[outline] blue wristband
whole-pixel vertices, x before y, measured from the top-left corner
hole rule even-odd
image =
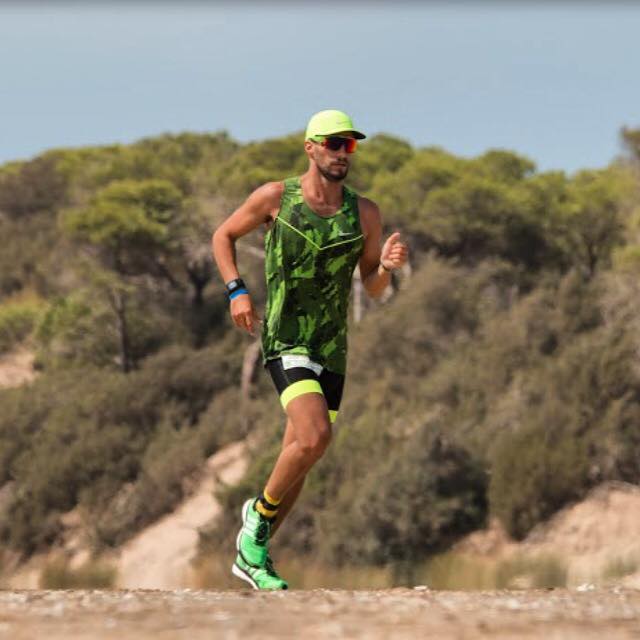
[[[229,299],[230,301],[234,299],[236,297],[243,294],[247,294],[249,293],[247,289],[245,288],[241,288],[234,291],[229,295]]]

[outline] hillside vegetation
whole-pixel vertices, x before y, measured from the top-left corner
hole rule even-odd
[[[640,131],[622,130],[627,155],[607,168],[576,173],[538,172],[531,161],[510,151],[492,150],[476,158],[457,157],[439,148],[415,148],[394,136],[378,135],[361,145],[348,182],[381,205],[386,231],[401,230],[412,249],[411,268],[394,276],[394,292],[382,302],[363,301],[363,317],[352,324],[346,393],[331,451],[312,474],[298,506],[278,537],[278,545],[340,564],[402,564],[442,550],[495,515],[515,538],[523,538],[533,527],[604,480],[640,481],[640,387],[638,313],[640,262]],[[27,556],[60,540],[62,513],[78,507],[96,551],[120,544],[179,502],[205,458],[225,444],[253,432],[257,445],[245,480],[220,494],[227,514],[202,535],[203,550],[233,543],[241,501],[261,487],[279,444],[284,420],[273,388],[259,365],[251,375],[255,342],[231,327],[221,283],[210,258],[210,232],[259,184],[305,171],[301,134],[243,145],[223,133],[167,135],[124,146],[53,150],[29,161],[0,166],[0,352],[25,344],[35,351],[39,377],[30,385],[0,392],[0,548]],[[239,266],[260,307],[265,301],[260,231],[238,243]]]

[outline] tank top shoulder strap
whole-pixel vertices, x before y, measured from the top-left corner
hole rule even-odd
[[[345,185],[344,188],[344,193],[345,205],[344,210],[351,219],[352,223],[356,228],[361,229],[358,202],[358,194],[351,188]]]
[[[279,215],[288,213],[292,205],[301,201],[301,189],[299,177],[290,177],[283,180],[284,188],[281,198]]]
[[[301,188],[300,177],[289,177],[284,180],[284,189],[283,196],[292,197],[299,197],[301,193]]]

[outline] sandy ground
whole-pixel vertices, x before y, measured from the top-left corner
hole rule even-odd
[[[570,505],[561,510],[548,521],[535,528],[523,542],[517,543],[508,538],[498,523],[493,522],[490,528],[472,533],[456,545],[455,549],[477,558],[505,559],[513,556],[550,557],[561,559],[567,568],[567,586],[573,587],[586,583],[602,583],[603,576],[617,564],[628,563],[637,568],[633,573],[621,578],[621,583],[626,587],[640,588],[640,486],[619,482],[607,482],[593,489],[581,502]]]
[[[15,640],[104,640],[223,639],[269,638],[364,638],[368,640],[430,638],[441,640],[524,639],[543,638],[547,640],[598,639],[640,639],[640,591],[612,588],[607,590],[577,591],[432,592],[428,590],[340,591],[317,590],[268,593],[245,591],[0,591],[0,638]]]
[[[34,355],[31,351],[21,348],[11,352],[0,355],[0,389],[7,388],[16,387],[31,381],[35,378],[36,374],[33,367]]]

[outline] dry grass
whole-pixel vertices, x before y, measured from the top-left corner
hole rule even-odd
[[[397,587],[410,587],[423,584],[438,590],[474,590],[558,587],[566,586],[567,569],[560,560],[551,556],[539,557],[518,556],[507,560],[490,560],[455,552],[449,552],[434,557],[411,568],[400,566],[372,567],[330,567],[308,558],[297,558],[283,559],[277,563],[278,572],[298,589],[334,588],[347,589],[381,589]],[[193,572],[195,588],[210,588],[225,589],[242,587],[241,583],[230,574],[232,558],[209,557],[199,562]]]
[[[114,567],[104,562],[96,561],[89,561],[77,568],[71,568],[65,560],[59,559],[52,561],[45,566],[40,576],[40,587],[44,589],[108,589],[114,587],[117,573]]]
[[[354,567],[332,568],[307,558],[276,559],[276,566],[279,573],[298,589],[334,588],[351,589],[387,588],[394,586],[394,574],[390,568],[368,567]],[[208,589],[213,588],[218,589],[243,588],[242,583],[231,575],[230,569],[234,558],[210,555],[196,563],[193,572],[194,588]]]

